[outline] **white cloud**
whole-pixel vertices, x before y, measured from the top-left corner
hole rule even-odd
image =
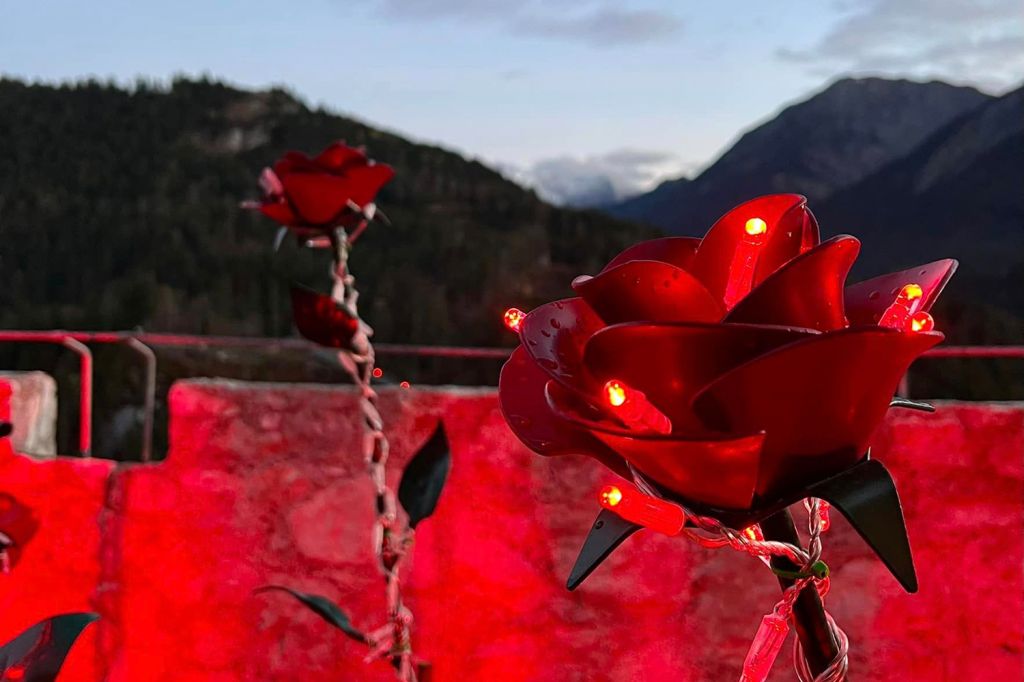
[[[837,68],[851,72],[940,78],[953,81],[974,83],[1000,92],[1015,87],[1024,77],[1024,7],[1019,0],[867,0],[855,0],[841,5],[844,15],[815,46],[806,50],[780,50],[779,55],[785,59],[805,63],[816,72],[833,72]]]
[[[673,155],[659,152],[631,149],[621,149],[604,154],[582,158],[565,156],[537,161],[527,168],[502,167],[502,171],[511,179],[536,190],[542,198],[557,205],[586,206],[600,206],[620,201],[653,188],[658,182],[681,175],[686,165]]]

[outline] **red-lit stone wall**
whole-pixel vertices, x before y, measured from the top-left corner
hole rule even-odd
[[[0,637],[5,639],[51,612],[92,607],[103,614],[73,652],[62,680],[391,680],[386,665],[364,666],[362,649],[282,594],[251,595],[260,584],[279,583],[337,598],[360,627],[372,628],[383,616],[383,584],[373,567],[370,536],[371,490],[357,452],[358,432],[352,394],[334,388],[212,382],[181,383],[172,393],[172,452],[165,463],[111,468],[107,462],[68,460],[33,462],[7,453],[0,462],[0,488],[39,510],[41,526],[12,575],[0,578]],[[773,578],[758,562],[728,550],[710,551],[646,533],[634,536],[574,594],[562,586],[596,509],[595,491],[613,476],[585,459],[546,460],[527,451],[507,431],[490,390],[383,390],[381,409],[390,427],[394,474],[443,417],[453,447],[453,470],[437,512],[418,532],[413,565],[405,574],[418,652],[433,662],[433,681],[494,680],[686,680],[735,680],[749,640],[779,592]],[[852,640],[851,669],[864,680],[968,680],[1022,678],[1022,500],[1024,496],[1024,405],[947,404],[934,415],[893,411],[877,438],[875,454],[891,468],[900,485],[921,581],[920,594],[906,595],[840,517],[826,537],[826,557],[835,572],[829,606]],[[771,679],[793,680],[786,651]]]

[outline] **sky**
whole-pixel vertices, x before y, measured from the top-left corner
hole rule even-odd
[[[435,143],[501,168],[525,180],[588,174],[608,177],[617,190],[628,193],[708,165],[745,130],[844,75],[873,75],[945,80],[999,94],[1024,81],[1024,3],[1017,0],[803,0],[784,3],[597,0],[245,0],[176,0],[172,2],[51,0],[31,3],[0,0],[0,74],[50,83],[92,76],[130,83],[137,77],[165,80],[176,74],[207,74],[250,88],[283,85],[307,101],[419,140]]]

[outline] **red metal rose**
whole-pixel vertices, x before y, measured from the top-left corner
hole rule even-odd
[[[502,370],[499,392],[502,410],[515,434],[529,447],[542,455],[588,454],[625,476],[631,467],[665,488],[695,503],[744,510],[846,469],[864,457],[872,433],[884,415],[901,378],[913,360],[943,338],[926,314],[957,265],[950,259],[843,287],[861,244],[845,234],[820,243],[817,223],[800,195],[768,195],[743,204],[721,217],[703,239],[676,237],[643,242],[624,251],[595,276],[578,277],[572,284],[579,297],[549,303],[530,312],[517,327],[522,341]]]
[[[331,145],[313,159],[299,152],[288,152],[270,168],[264,169],[259,180],[265,194],[261,201],[245,203],[245,207],[257,209],[280,224],[304,235],[327,232],[339,227],[351,227],[366,219],[372,218],[375,211],[374,199],[382,187],[393,178],[394,172],[390,166],[369,160],[363,151],[338,142]]]

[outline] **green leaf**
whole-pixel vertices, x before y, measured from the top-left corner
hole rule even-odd
[[[420,449],[407,465],[403,473],[398,490],[398,500],[409,516],[409,526],[414,528],[422,521],[433,514],[445,484],[450,468],[450,449],[443,422],[439,422],[432,436]]]
[[[337,628],[350,638],[363,643],[368,643],[366,636],[359,630],[353,626],[347,614],[336,604],[325,596],[301,592],[285,586],[277,585],[268,585],[255,590],[256,594],[272,591],[283,591],[294,597],[330,624]]]
[[[34,625],[0,648],[0,680],[17,679],[23,682],[54,682],[69,651],[85,627],[100,617],[95,613],[82,612],[57,615]]]

